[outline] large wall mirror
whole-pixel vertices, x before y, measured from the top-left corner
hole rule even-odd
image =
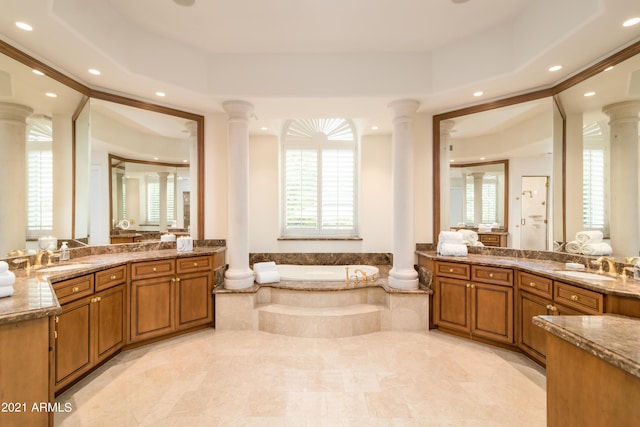
[[[452,226],[449,198],[440,196],[449,193],[450,166],[455,163],[478,162],[481,156],[489,160],[497,156],[509,159],[509,248],[538,249],[541,241],[545,241],[544,250],[564,250],[564,244],[574,239],[576,233],[582,230],[602,230],[605,241],[610,244],[616,257],[637,256],[640,242],[638,207],[638,115],[640,111],[640,41],[630,46],[552,88],[434,116],[434,236]],[[544,213],[538,212],[530,219],[524,204],[541,192],[546,194],[546,224],[540,223],[532,229],[534,235],[545,236],[534,243],[525,228]],[[535,183],[530,177],[548,177],[548,181]],[[617,146],[611,141],[625,137],[627,141]],[[474,129],[473,122],[483,122],[484,129]],[[489,146],[496,147],[495,153],[484,151]],[[621,120],[613,125],[613,116]]]
[[[16,137],[22,143],[3,143],[0,148],[5,156],[7,167],[3,168],[2,182],[12,182],[2,188],[3,200],[13,200],[0,207],[1,240],[0,255],[15,249],[37,249],[37,237],[48,234],[66,240],[73,239],[90,244],[108,244],[112,227],[109,197],[109,152],[131,159],[153,161],[155,156],[162,162],[189,164],[190,188],[190,218],[188,227],[194,238],[203,239],[204,233],[204,116],[122,97],[91,89],[18,50],[5,42],[0,41],[0,112],[12,120],[16,104],[26,108],[16,110],[25,117],[26,127],[17,136],[8,120],[0,120],[0,135]],[[28,153],[32,154],[31,167],[26,159]]]

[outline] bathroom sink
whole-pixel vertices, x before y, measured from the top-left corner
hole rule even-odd
[[[39,269],[38,272],[58,272],[77,269],[89,267],[92,264],[80,263],[71,263],[69,264],[65,264],[49,266],[44,268]]]
[[[569,276],[582,279],[596,280],[605,281],[615,281],[616,279],[612,277],[599,274],[581,271],[574,271],[568,270],[570,271],[555,271],[558,273]]]

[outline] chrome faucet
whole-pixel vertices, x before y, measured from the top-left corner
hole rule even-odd
[[[617,272],[614,259],[610,257],[600,256],[602,257],[597,258],[596,261],[598,263],[599,267],[598,273],[603,274],[604,272],[603,268],[603,264],[606,263],[608,266],[607,273],[611,275],[617,275]]]

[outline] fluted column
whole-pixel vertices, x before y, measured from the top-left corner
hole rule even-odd
[[[400,100],[390,103],[389,108],[394,112],[392,146],[393,232],[393,266],[389,273],[389,286],[400,289],[418,289],[418,274],[414,267],[415,255],[414,229],[413,174],[413,146],[412,133],[413,117],[420,104],[414,100]]]
[[[611,104],[603,107],[603,112],[610,117],[610,215],[609,219],[610,227],[611,244],[615,253],[624,256],[638,256],[640,249],[640,227],[639,202],[638,163],[639,123],[640,101],[630,101]]]
[[[168,195],[167,186],[169,172],[158,172],[159,180],[159,228],[160,232],[167,231],[168,227],[167,226],[168,221],[167,220],[167,193]]]
[[[483,178],[485,174],[484,172],[475,172],[471,174],[474,180],[474,225],[477,226],[482,222],[483,194]]]
[[[225,289],[240,289],[252,286],[254,281],[253,273],[249,266],[249,239],[248,230],[249,226],[248,209],[249,179],[249,120],[254,110],[253,104],[243,101],[229,101],[222,104],[228,115],[229,182],[228,215],[229,224],[228,229],[227,250],[229,266],[225,274]]]
[[[197,123],[194,121],[189,121],[184,124],[189,133],[189,155],[190,171],[189,198],[190,212],[188,229],[192,237],[198,236],[198,190],[198,172],[204,174],[204,171],[198,171],[197,129]]]
[[[0,172],[0,201],[7,207],[0,210],[0,258],[13,249],[24,249],[26,245],[26,150],[27,128],[26,119],[34,112],[30,107],[11,103],[0,103],[0,158],[4,159]]]
[[[450,146],[451,138],[450,134],[456,123],[452,120],[445,120],[440,122],[440,207],[440,230],[449,230],[451,225],[450,198],[451,191],[450,174],[450,169],[451,151]],[[463,187],[467,184],[463,177]],[[437,241],[438,235],[433,237]],[[466,194],[463,190],[464,198]],[[462,219],[465,221],[466,216]]]

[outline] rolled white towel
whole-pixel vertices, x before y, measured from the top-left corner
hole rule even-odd
[[[12,296],[14,292],[14,290],[13,286],[4,286],[0,287],[0,298]]]
[[[253,271],[257,273],[257,272],[276,271],[276,263],[272,261],[270,262],[262,262],[254,263],[253,266]]]
[[[438,242],[441,243],[452,243],[463,244],[464,242],[462,233],[458,231],[442,231],[439,233]]]
[[[587,255],[607,256],[612,254],[612,247],[608,244],[604,242],[597,243],[589,243],[582,246],[581,253]]]
[[[478,240],[478,235],[475,231],[471,230],[463,229],[458,232],[462,234],[464,243],[468,245],[469,246],[473,246]]]
[[[466,256],[468,253],[467,247],[465,244],[449,243],[443,243],[439,245],[438,251],[440,255],[449,256]]]
[[[589,231],[583,231],[577,232],[575,237],[577,241],[583,244],[590,243],[597,243],[602,242],[603,238],[603,233],[598,230],[593,230]]]
[[[576,240],[575,240],[568,242],[565,246],[565,250],[569,253],[571,253],[576,254],[581,253],[582,245],[581,243]]]
[[[477,241],[470,245],[471,246],[477,247],[481,247],[486,246],[481,242]]]
[[[280,275],[278,271],[272,270],[274,271],[259,271],[255,273],[256,281],[256,282],[260,284],[271,283],[276,283],[280,281]]]

